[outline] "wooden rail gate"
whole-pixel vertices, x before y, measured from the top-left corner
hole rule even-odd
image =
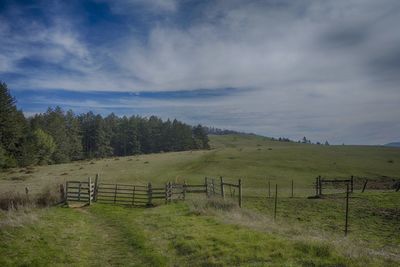
[[[87,182],[77,181],[67,181],[66,184],[66,201],[87,202],[90,204],[94,199],[95,191],[95,184],[91,182],[91,181],[90,177]]]
[[[153,200],[158,199],[165,199],[165,192],[163,187],[152,187],[151,182],[147,186],[141,185],[117,184],[99,183],[96,192],[96,196],[95,201],[100,203],[117,204],[137,206],[149,206],[153,205]]]

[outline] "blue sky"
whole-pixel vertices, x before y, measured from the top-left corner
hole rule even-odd
[[[283,0],[215,1],[170,0],[18,1],[1,0],[0,5],[0,80],[5,81],[18,101],[18,105],[28,115],[43,112],[50,106],[58,105],[66,109],[72,109],[77,113],[91,110],[105,115],[112,112],[121,115],[157,115],[163,118],[176,118],[192,124],[202,124],[278,137],[283,136],[297,140],[304,136],[315,141],[328,141],[339,144],[380,144],[400,140],[400,31],[396,30],[400,22],[400,2],[396,0],[296,1]]]

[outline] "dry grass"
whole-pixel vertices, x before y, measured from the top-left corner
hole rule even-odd
[[[19,210],[25,208],[34,207],[38,206],[39,207],[47,207],[62,202],[63,200],[60,193],[58,188],[54,186],[45,186],[41,192],[35,195],[23,194],[16,192],[9,192],[3,193],[0,197],[0,210],[12,211],[13,210]]]
[[[22,206],[17,209],[12,209],[5,211],[1,211],[0,209],[0,229],[8,227],[21,227],[27,224],[34,223],[38,221],[39,216],[38,212],[34,212],[34,208],[26,206]]]

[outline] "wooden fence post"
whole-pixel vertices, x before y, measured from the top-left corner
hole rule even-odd
[[[209,197],[209,192],[208,183],[208,179],[209,178],[205,177],[205,184],[206,192],[206,196]]]
[[[240,178],[238,181],[239,200],[239,206],[241,209],[242,205],[242,183]]]
[[[362,192],[362,194],[365,190],[368,182],[368,179],[366,179],[363,185]]]
[[[67,180],[66,185],[65,190],[66,188],[65,201],[67,205],[68,203],[68,187],[69,183]]]
[[[89,205],[91,205],[92,199],[92,188],[91,177],[88,177],[88,187],[89,201]]]
[[[319,195],[322,195],[322,181],[321,176],[318,177],[319,183]]]
[[[169,203],[168,202],[168,183],[166,183],[165,186],[165,204]]]
[[[212,179],[212,193],[214,197],[215,195],[215,181],[213,177]]]
[[[295,197],[294,196],[294,182],[292,178],[291,185],[291,198]]]
[[[78,191],[78,201],[80,201],[81,189],[81,182],[79,182]]]
[[[26,200],[27,199],[29,199],[29,191],[28,187],[25,187]],[[60,188],[60,194],[61,192],[61,186]],[[63,199],[63,197],[60,198]]]
[[[114,198],[114,203],[116,203],[117,192],[118,188],[117,189],[118,184],[115,185]]]
[[[352,194],[353,192],[354,178],[354,177],[352,174],[351,178],[350,183],[351,181],[351,185],[350,190]]]
[[[148,206],[151,206],[152,204],[152,186],[150,181],[148,184]]]
[[[65,189],[63,184],[60,184],[60,197],[63,202],[65,201]],[[27,196],[28,198],[28,195]]]
[[[221,195],[223,199],[225,197],[224,190],[223,178],[224,177],[220,176],[220,181],[221,191]]]
[[[98,186],[99,176],[98,172],[95,177],[94,190],[94,201],[97,202]]]
[[[317,197],[319,193],[319,187],[318,186],[319,182],[318,181],[318,177],[316,177],[315,185],[316,195]]]
[[[274,209],[274,221],[276,220],[277,210],[277,198],[278,190],[278,186],[276,183],[275,194]]]
[[[168,204],[170,202],[171,198],[171,183],[170,180],[167,184],[167,198]]]
[[[186,196],[186,190],[187,184],[185,179],[183,186],[182,190],[183,188],[183,200],[185,200]]]
[[[346,204],[345,221],[345,236],[347,236],[348,232],[348,221],[349,205],[349,184],[347,184],[346,197]]]
[[[133,186],[132,200],[132,206],[134,206],[135,196],[135,188],[137,187]]]

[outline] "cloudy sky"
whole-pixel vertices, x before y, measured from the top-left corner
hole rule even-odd
[[[5,81],[18,101],[18,105],[28,115],[45,111],[48,106],[59,105],[65,109],[72,109],[78,113],[90,110],[103,114],[113,112],[119,115],[157,115],[163,118],[176,118],[192,124],[200,123],[211,126],[251,132],[275,137],[284,136],[297,140],[304,136],[314,141],[328,141],[339,144],[382,144],[400,139],[400,0],[336,0],[332,1],[290,0],[240,0],[213,1],[171,0],[15,1],[0,0],[0,80]]]

